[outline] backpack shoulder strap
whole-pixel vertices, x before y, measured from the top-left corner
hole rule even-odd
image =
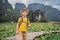
[[[19,24],[19,28],[21,24],[22,24],[23,20],[22,16],[21,18],[20,16],[21,19]]]
[[[27,28],[28,26],[28,16],[27,18]]]

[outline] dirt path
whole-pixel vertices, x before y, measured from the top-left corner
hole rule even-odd
[[[36,37],[46,34],[53,33],[57,32],[60,33],[60,30],[56,31],[54,31],[46,32],[42,31],[38,32],[31,32],[27,34],[28,36],[28,40],[32,40]],[[12,37],[3,38],[2,40],[18,40],[18,36],[16,35]]]

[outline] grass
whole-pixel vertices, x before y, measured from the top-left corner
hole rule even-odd
[[[51,33],[49,34],[43,35],[35,39],[36,40],[60,40],[60,33]]]
[[[29,29],[28,27],[28,32],[32,32],[43,31],[51,31],[56,30],[60,30],[60,24],[58,23],[54,24],[50,23],[31,23],[31,27]],[[3,38],[13,36],[15,35],[16,27],[16,22],[12,23],[0,23],[0,38]]]

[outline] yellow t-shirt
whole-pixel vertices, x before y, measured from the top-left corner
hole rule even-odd
[[[18,20],[18,24],[19,23],[21,22],[21,25],[20,23],[19,31],[21,31],[26,32],[27,30],[27,18],[23,18],[23,19],[22,23],[21,20],[22,20],[21,16]],[[30,25],[30,22],[28,18],[28,25]]]

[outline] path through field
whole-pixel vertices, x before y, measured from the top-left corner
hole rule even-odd
[[[40,31],[42,32],[31,32],[27,34],[28,36],[28,40],[33,40],[37,37],[45,34],[54,33],[60,33],[60,30],[56,31],[52,31],[48,32]],[[3,38],[2,40],[18,40],[18,36],[16,35],[12,37]]]

